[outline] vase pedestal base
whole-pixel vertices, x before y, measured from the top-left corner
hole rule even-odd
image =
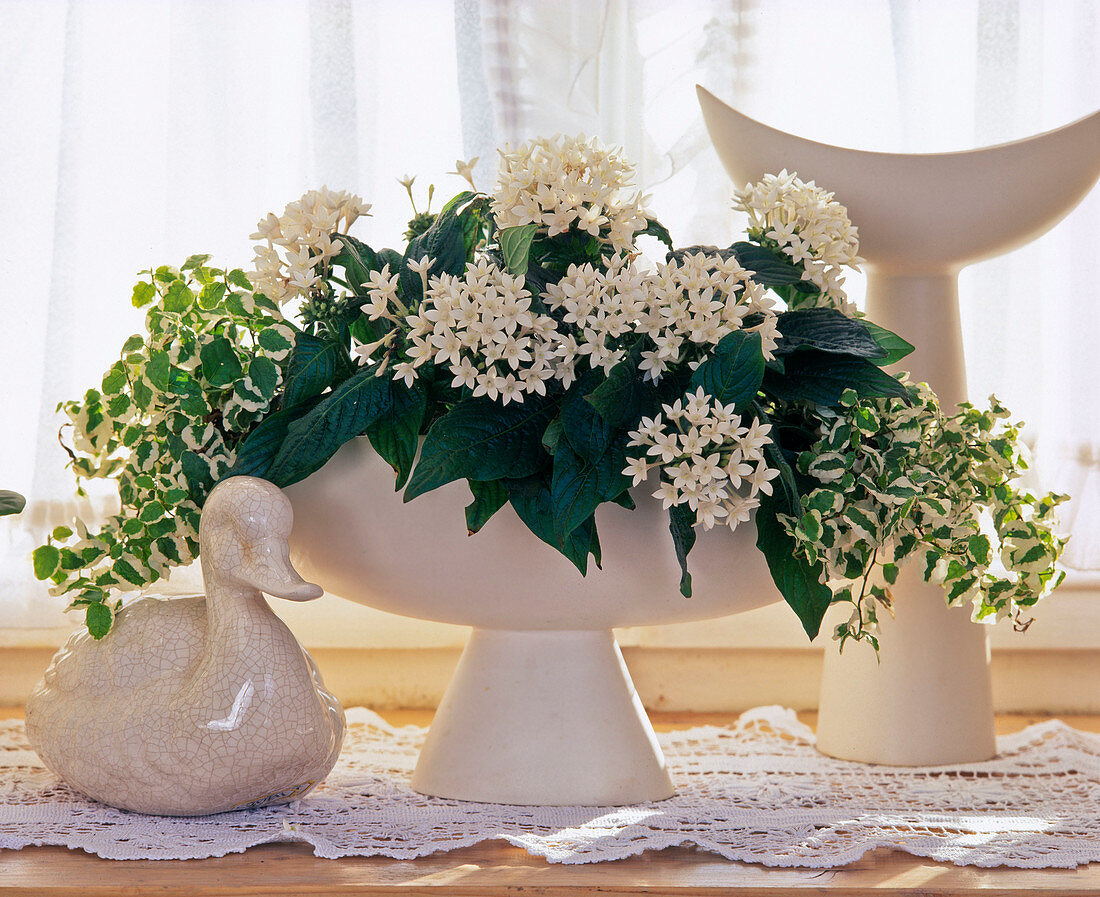
[[[529,805],[621,805],[666,799],[675,793],[656,737],[631,681],[618,646],[610,631],[507,631],[475,628],[433,721],[411,782],[416,791],[433,796],[484,802]]]

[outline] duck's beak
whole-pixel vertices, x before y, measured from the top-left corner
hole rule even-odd
[[[289,557],[289,547],[285,538],[271,537],[253,545],[245,558],[241,577],[254,587],[269,595],[295,601],[306,601],[318,598],[324,593],[319,585],[307,582],[294,570]]]

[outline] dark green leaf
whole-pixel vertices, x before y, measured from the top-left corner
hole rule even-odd
[[[200,352],[203,377],[212,385],[216,387],[223,387],[231,385],[242,373],[242,366],[232,343],[226,337],[218,337],[203,346]]]
[[[545,430],[542,439],[542,445],[551,456],[555,453],[557,444],[564,436],[564,427],[560,417],[552,420]]]
[[[162,518],[165,514],[165,507],[158,501],[154,500],[147,503],[140,508],[139,515],[142,522],[149,523],[154,522]]]
[[[896,334],[866,319],[862,319],[862,323],[876,342],[886,352],[885,356],[876,359],[876,363],[882,366],[886,366],[896,363],[910,354],[915,347]]]
[[[401,273],[405,269],[406,261],[405,257],[395,250],[387,248],[377,251],[377,261],[380,267],[379,270],[383,269],[387,263],[390,267],[390,276]]]
[[[420,433],[428,403],[426,390],[419,381],[408,387],[403,381],[391,381],[391,410],[367,428],[366,432],[372,445],[381,457],[396,471],[396,490],[403,488],[411,472],[416,455]]]
[[[614,366],[605,379],[586,399],[611,426],[617,429],[627,424],[632,424],[655,397],[657,392],[652,384],[643,380],[637,371],[642,349],[638,342],[625,358]]]
[[[802,514],[801,498],[796,483],[793,470],[778,445],[773,441],[768,441],[763,447],[764,457],[768,467],[779,470],[779,476],[771,480],[773,492],[771,502],[778,513],[798,517]]]
[[[742,405],[755,397],[764,375],[764,362],[759,334],[736,331],[726,335],[716,346],[712,355],[697,368],[692,375],[690,383],[693,390],[702,387],[706,393],[723,404]]]
[[[285,441],[270,467],[269,480],[281,487],[300,481],[322,467],[344,443],[359,435],[391,409],[391,396],[389,380],[375,377],[368,369],[344,381],[302,417],[290,423]]]
[[[225,310],[229,314],[238,318],[246,318],[250,317],[251,313],[244,305],[244,294],[233,292],[228,292],[225,296],[222,303]]]
[[[456,197],[448,205],[461,205],[459,218],[462,225],[464,241],[468,263],[473,261],[475,251],[488,235],[492,222],[489,212],[491,201],[490,197],[480,194],[474,194],[466,193]],[[461,203],[457,202],[464,196],[469,197]]]
[[[269,479],[268,472],[272,462],[280,450],[287,435],[287,431],[295,413],[302,413],[302,408],[284,409],[268,415],[248,435],[238,446],[234,464],[223,478],[236,475],[245,475]]]
[[[511,480],[504,482],[509,494],[509,500],[519,517],[537,537],[562,553],[582,574],[586,574],[589,554],[594,554],[598,565],[600,561],[600,551],[594,518],[590,518],[572,531],[564,541],[559,540],[555,532],[552,500],[549,486],[542,477],[530,477],[519,480]]]
[[[166,537],[161,537],[156,540],[156,547],[164,556],[177,565],[183,563],[177,545],[173,539]]]
[[[437,275],[442,272],[454,275],[461,275],[465,269],[467,256],[463,224],[454,205],[448,204],[437,216],[430,228],[409,243],[405,253],[406,261],[418,261],[427,255],[433,263],[429,273]],[[402,273],[402,283],[409,282],[406,288],[411,290],[413,295],[420,296],[420,276],[406,269]]]
[[[253,301],[257,307],[274,313],[279,317],[282,313],[279,304],[274,301],[261,292],[253,291]]]
[[[770,368],[764,370],[763,391],[782,401],[802,401],[838,408],[844,389],[853,389],[861,398],[890,396],[908,398],[908,393],[900,382],[870,362],[860,358],[830,354],[813,349],[806,349],[785,357],[785,370],[782,374]]]
[[[499,243],[507,271],[514,276],[525,275],[528,267],[529,255],[533,238],[538,229],[538,225],[533,223],[502,229],[498,236]]]
[[[818,288],[808,281],[802,279],[802,266],[795,263],[781,251],[747,242],[737,242],[731,248],[741,266],[753,272],[753,280],[765,286],[779,286],[796,283],[804,292],[819,292]]]
[[[195,452],[188,450],[182,453],[180,460],[183,473],[189,485],[192,497],[205,494],[213,485],[213,477],[210,471],[210,466],[204,458]]]
[[[332,385],[346,355],[346,351],[340,343],[303,332],[295,334],[294,348],[289,361],[282,394],[282,407],[290,409],[322,393]]]
[[[129,562],[121,558],[114,561],[112,568],[112,572],[118,577],[134,585],[142,586],[146,584],[145,580],[141,573]]]
[[[605,379],[599,371],[590,371],[568,392],[563,402],[560,420],[564,434],[575,451],[585,459],[596,459],[603,455],[609,446],[613,430],[608,422],[586,398]]]
[[[113,618],[113,613],[106,604],[98,603],[87,604],[85,620],[89,632],[95,640],[99,640],[106,636],[112,626]]]
[[[534,473],[546,464],[548,457],[541,445],[541,438],[556,408],[555,404],[529,396],[524,402],[502,406],[486,398],[472,399],[461,402],[435,422],[427,434],[420,457],[404,496],[406,502],[455,479],[486,480],[524,477]]]
[[[467,527],[469,534],[477,533],[492,516],[508,501],[508,491],[500,480],[486,482],[476,481],[467,481],[473,497],[473,502],[465,508]]]
[[[816,307],[798,311],[789,311],[778,315],[777,325],[780,335],[774,354],[781,357],[800,349],[810,348],[829,353],[851,355],[875,360],[878,364],[887,353],[872,336],[862,321],[848,317],[833,308]]]
[[[16,492],[8,490],[0,490],[0,516],[6,516],[20,513],[26,505],[26,499],[22,495]]]
[[[680,565],[682,573],[680,585],[680,591],[686,597],[691,597],[692,591],[692,582],[687,563],[687,557],[695,543],[697,536],[695,525],[697,517],[696,512],[691,510],[687,504],[674,505],[669,508],[669,524],[677,559]]]
[[[605,246],[598,237],[577,229],[573,226],[570,231],[550,237],[539,235],[534,242],[532,256],[538,265],[561,274],[565,273],[571,264],[581,265],[587,263],[597,267],[601,266]]]
[[[613,499],[627,488],[629,481],[621,472],[626,465],[625,453],[613,446],[595,460],[588,460],[577,453],[566,443],[559,443],[553,459],[551,494],[555,533],[560,542],[594,513],[599,504]]]
[[[824,568],[819,562],[811,564],[806,558],[798,553],[794,538],[789,535],[776,515],[779,510],[778,502],[770,496],[760,495],[761,503],[755,514],[757,533],[757,546],[764,555],[777,588],[795,612],[811,640],[817,636],[823,617],[832,600],[831,590],[824,583]]]
[[[342,249],[332,260],[333,265],[343,267],[347,276],[347,282],[354,288],[359,288],[368,283],[371,272],[381,270],[377,255],[371,247],[353,237],[342,234],[332,239],[340,242]]]

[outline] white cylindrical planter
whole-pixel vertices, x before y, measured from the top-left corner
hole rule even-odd
[[[739,113],[699,86],[698,95],[710,136],[727,171],[739,186],[784,168],[836,194],[860,232],[860,250],[868,269],[867,317],[896,332],[917,348],[897,366],[932,385],[946,410],[967,397],[958,301],[957,274],[965,265],[1015,249],[1033,240],[1057,223],[1090,191],[1100,173],[1100,112],[1041,135],[992,147],[952,153],[918,154],[868,152],[814,142],[770,127]],[[827,648],[819,712],[819,746],[836,757],[901,765],[974,761],[995,754],[987,639],[983,627],[970,621],[969,607],[947,609],[942,588],[920,581],[920,561],[910,561],[893,591],[896,619],[882,619],[881,664],[866,645],[849,645],[841,655]]]
[[[942,586],[923,581],[923,561],[911,558],[903,567],[892,589],[894,617],[880,611],[879,657],[868,643],[847,644],[842,653],[826,648],[820,692],[817,747],[825,753],[842,759],[896,765],[934,765],[980,761],[992,758],[996,752],[987,626],[971,621],[971,605],[948,608]],[[869,319],[916,342],[916,350],[899,364],[932,385],[946,410],[967,399],[956,273],[886,275],[872,268],[868,273],[867,311]]]
[[[880,612],[880,652],[877,658],[870,644],[849,642],[841,653],[826,647],[817,731],[817,748],[831,756],[863,762],[915,766],[961,763],[991,759],[996,751],[993,717],[987,627],[970,620],[970,607],[947,607],[941,586],[922,581],[920,564],[906,564],[892,590],[895,600],[895,617]]]
[[[512,631],[475,629],[434,719],[412,779],[414,790],[441,797],[502,803],[553,805],[621,805],[668,798],[674,791],[656,737],[627,672],[621,653],[610,631]]]

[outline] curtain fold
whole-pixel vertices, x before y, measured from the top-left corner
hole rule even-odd
[[[378,0],[237,0],[231,4],[202,0],[5,0],[0,9],[0,195],[16,228],[0,246],[5,276],[0,283],[0,404],[0,487],[27,494],[30,504],[21,516],[0,518],[0,626],[47,626],[60,622],[64,599],[53,599],[31,573],[28,555],[55,524],[112,509],[110,492],[96,492],[80,505],[58,436],[57,404],[95,387],[127,336],[142,329],[142,313],[130,305],[130,291],[139,271],[208,251],[224,266],[249,268],[252,257],[250,236],[257,220],[321,184],[356,192],[374,204],[374,216],[359,223],[356,233],[380,245],[395,245],[409,216],[408,199],[396,178],[423,172],[416,185],[422,205],[429,177],[448,196],[462,188],[461,178],[443,175],[462,152],[451,1],[396,5]]]

